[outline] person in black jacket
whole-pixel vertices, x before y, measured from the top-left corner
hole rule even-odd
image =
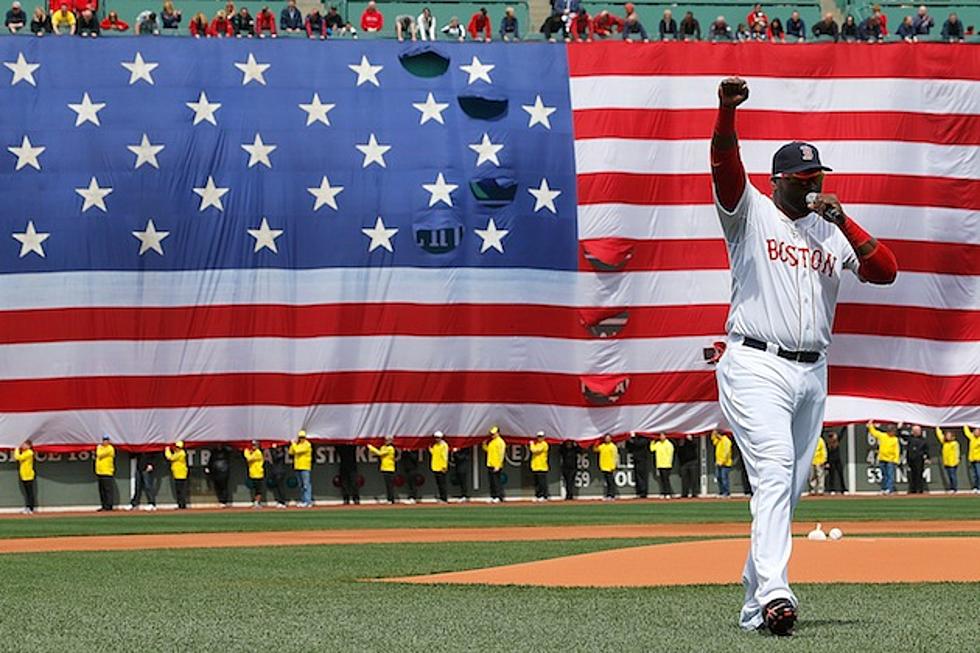
[[[356,505],[360,503],[359,489],[358,485],[357,472],[356,447],[351,444],[341,444],[336,446],[336,451],[339,461],[339,478],[343,501],[345,505],[352,503]]]
[[[580,452],[580,448],[576,442],[571,440],[564,440],[559,448],[560,463],[561,473],[565,488],[565,500],[574,500],[576,495],[575,485],[575,481],[578,464],[578,456]]]
[[[828,467],[827,489],[830,494],[847,492],[843,471],[842,450],[840,444],[840,437],[837,431],[829,430],[825,434],[828,450],[828,457],[827,461]]]
[[[636,496],[640,498],[647,498],[649,483],[650,443],[649,439],[642,436],[637,436],[634,432],[629,439],[625,442],[625,447],[628,453],[632,454],[635,491]]]
[[[230,465],[232,450],[228,445],[222,445],[212,450],[208,464],[205,468],[205,473],[211,480],[217,500],[222,507],[228,507],[232,504],[229,489]]]
[[[693,498],[699,496],[699,485],[698,478],[700,474],[699,447],[699,441],[689,434],[675,442],[675,452],[677,456],[680,470],[681,482],[681,498]]]
[[[76,35],[81,36],[87,36],[96,37],[100,35],[100,25],[99,21],[90,8],[86,8],[79,15],[76,22]]]
[[[145,494],[147,505],[146,509],[150,511],[156,510],[156,493],[155,476],[156,454],[149,452],[141,452],[136,455],[136,468],[134,493],[130,503],[131,509],[138,509],[141,498]]]
[[[928,441],[924,436],[920,425],[912,425],[907,433],[903,433],[902,425],[899,425],[900,435],[906,444],[906,457],[908,465],[909,494],[920,494],[924,492],[924,471],[929,459]]]
[[[270,450],[270,467],[267,476],[267,484],[273,492],[276,502],[276,507],[282,509],[287,507],[286,486],[287,469],[286,456],[286,445],[283,443],[277,443]]]
[[[405,483],[405,487],[409,495],[407,499],[408,503],[416,503],[420,500],[419,477],[418,468],[419,466],[418,451],[412,450],[404,450],[400,461],[402,469],[402,473]]]
[[[450,466],[452,471],[451,482],[455,485],[459,486],[459,501],[464,502],[468,501],[468,490],[467,486],[468,472],[467,472],[471,459],[472,448],[467,447],[465,448],[453,448],[450,455]]]

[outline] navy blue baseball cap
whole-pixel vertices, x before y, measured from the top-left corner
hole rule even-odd
[[[772,176],[818,170],[833,171],[828,167],[822,165],[817,148],[810,144],[797,141],[786,144],[779,148],[773,156],[772,165]]]

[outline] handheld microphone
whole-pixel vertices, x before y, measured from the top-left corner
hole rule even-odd
[[[835,207],[831,206],[826,206],[823,210],[819,212],[821,216],[834,222],[839,223],[843,221],[844,217],[843,213]],[[805,200],[808,207],[812,209],[817,200],[818,194],[814,192],[806,193]]]

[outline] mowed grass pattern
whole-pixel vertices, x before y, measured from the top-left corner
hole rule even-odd
[[[795,651],[964,651],[977,649],[976,620],[968,618],[980,592],[980,584],[797,586],[803,617],[797,636],[790,641],[740,631],[734,626],[742,591],[736,586],[629,589],[561,589],[471,586],[422,586],[365,582],[358,579],[428,573],[504,564],[651,542],[595,541],[322,546],[246,549],[0,555],[0,637],[5,651],[667,651]],[[653,566],[673,564],[666,559],[650,561]]]

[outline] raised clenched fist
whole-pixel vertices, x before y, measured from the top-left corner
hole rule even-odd
[[[718,92],[720,101],[722,106],[731,107],[736,107],[743,103],[749,97],[749,89],[747,83],[742,79],[738,77],[730,77],[725,79],[720,83]]]

